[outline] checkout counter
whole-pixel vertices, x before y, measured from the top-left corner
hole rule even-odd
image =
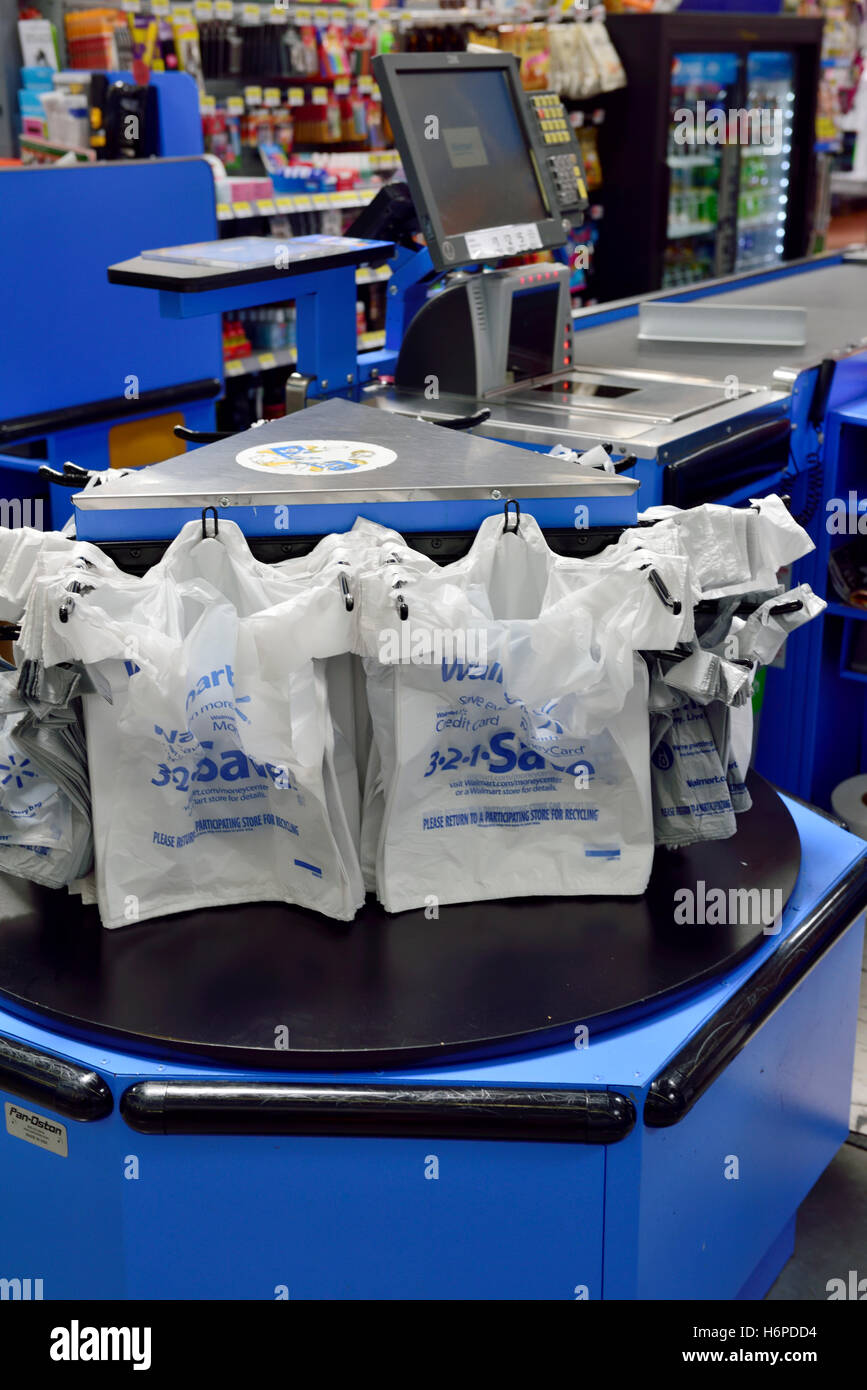
[[[0,879],[0,1082],[8,1120],[0,1144],[5,1268],[44,1274],[45,1298],[761,1299],[793,1250],[797,1208],[846,1136],[867,884],[864,843],[751,774],[753,804],[732,840],[659,854],[644,898],[530,899],[450,906],[435,923],[422,911],[389,916],[371,900],[350,926],[279,904],[217,909],[103,932],[94,910],[13,879]],[[563,277],[542,265],[442,280],[442,274],[514,248],[556,246],[566,234],[560,200],[580,198],[580,166],[545,162],[563,152],[559,119],[528,108],[507,54],[380,58],[378,77],[399,144],[428,246],[397,250],[394,323],[404,316],[404,341],[336,378],[326,357],[345,348],[312,334],[298,392],[313,408],[149,468],[139,481],[111,476],[73,496],[77,529],[132,569],[146,567],[191,515],[235,518],[265,559],[295,553],[360,515],[395,526],[423,550],[449,558],[462,552],[481,519],[519,500],[565,549],[603,542],[663,495],[674,466],[712,443],[786,423],[784,451],[753,488],[788,469],[800,385],[775,378],[763,353],[728,397],[722,355],[689,353],[689,381],[676,350],[634,348],[635,303],[579,314],[573,340]],[[140,257],[110,270],[113,282],[159,290],[163,315],[197,316],[287,293],[286,281],[256,266],[191,268]],[[674,893],[707,885],[780,893],[786,909],[773,929],[747,923],[697,927],[673,923]],[[296,476],[284,466],[294,443],[324,439],[388,450],[391,464]],[[829,259],[726,294],[783,293],[865,270]],[[581,449],[603,440],[616,461],[614,474],[542,456],[557,442]],[[444,176],[470,211],[463,227],[435,208]],[[472,390],[441,392],[457,356],[473,370]],[[50,1143],[21,1142],[27,1120],[9,1106],[50,1122]],[[317,277],[300,251],[287,270],[315,298]],[[733,475],[715,477],[720,496],[744,489],[733,448]],[[425,142],[420,119],[441,113],[441,139]],[[490,202],[483,222],[471,202],[479,189]]]

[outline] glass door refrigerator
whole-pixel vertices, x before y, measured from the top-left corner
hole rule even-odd
[[[600,155],[606,188],[606,214],[595,261],[599,299],[616,299],[668,288],[680,288],[706,279],[777,264],[807,255],[810,241],[815,170],[814,131],[822,30],[822,19],[722,13],[609,15],[608,29],[624,63],[629,86],[609,96],[605,122],[600,130]]]
[[[765,125],[764,138],[739,146],[740,174],[738,188],[737,243],[734,270],[739,271],[774,264],[784,259],[791,212],[792,143],[795,113],[795,61],[790,51],[748,53],[745,66],[746,110],[760,112]]]

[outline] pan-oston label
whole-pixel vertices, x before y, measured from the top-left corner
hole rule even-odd
[[[14,1103],[6,1102],[5,1107],[6,1127],[9,1134],[61,1156],[68,1157],[67,1128],[56,1120],[22,1107]]]
[[[320,439],[316,440],[289,441],[258,445],[242,451],[235,458],[242,467],[270,473],[296,475],[318,475],[365,472],[391,464],[398,457],[394,452],[379,445],[368,442]]]

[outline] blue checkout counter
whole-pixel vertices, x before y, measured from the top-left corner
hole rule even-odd
[[[0,1241],[4,1274],[42,1278],[45,1299],[726,1299],[763,1297],[793,1250],[797,1209],[846,1136],[867,881],[865,845],[814,812],[754,786],[762,822],[788,848],[800,838],[800,868],[777,935],[759,934],[735,964],[633,1006],[627,1020],[591,1019],[588,1036],[557,993],[561,977],[582,990],[573,950],[535,977],[532,941],[550,903],[520,903],[519,931],[509,935],[508,904],[483,904],[472,931],[460,920],[461,950],[434,991],[417,959],[402,959],[417,914],[402,914],[387,940],[375,933],[355,952],[339,923],[266,921],[270,909],[225,909],[219,921],[142,924],[109,934],[69,909],[55,922],[45,898],[18,880],[0,879],[3,930],[0,957],[0,1088],[7,1118],[0,1137],[4,1199]],[[600,992],[613,1002],[605,956],[648,993],[676,977],[716,930],[696,924],[673,973],[659,914],[654,932],[606,935],[591,923]],[[275,1053],[270,1008],[256,1016],[249,1003],[281,969],[278,935],[307,1008],[283,1008],[291,1047],[330,1034],[330,1051]],[[522,1016],[516,1036],[471,1043],[472,1030],[496,1025],[486,1008]],[[435,970],[452,911],[440,922],[423,922]],[[436,1009],[446,1009],[459,1056],[442,1057]],[[729,842],[750,862],[760,832]],[[258,1064],[220,1061],[215,1052],[237,1057],[258,1044]],[[424,1060],[399,1060],[411,1032]],[[232,953],[242,935],[251,947],[242,969]],[[583,904],[568,904],[573,943]],[[330,952],[334,974],[323,974],[329,936],[342,938]],[[362,1018],[361,997],[382,1011]],[[536,1025],[520,1009],[531,998]],[[415,1015],[399,1006],[398,984]]]
[[[16,1194],[0,1225],[4,1271],[44,1279],[45,1298],[761,1298],[792,1251],[796,1209],[846,1136],[867,884],[866,847],[835,824],[755,779],[753,810],[732,841],[658,858],[646,898],[477,904],[450,910],[442,923],[368,908],[351,929],[285,908],[229,909],[104,933],[94,912],[14,880],[0,879],[0,1080],[7,1122],[0,1136],[2,1189]],[[866,392],[863,352],[825,306],[854,301],[867,267],[831,257],[693,292],[815,298],[807,351],[785,359],[740,350],[733,394],[715,364],[690,348],[690,381],[682,357],[635,343],[637,301],[577,316],[567,407],[524,384],[484,398],[491,415],[445,449],[443,431],[427,425],[429,464],[400,439],[421,401],[374,380],[388,365],[361,362],[335,386],[322,321],[313,337],[312,393],[342,394],[387,411],[358,434],[358,409],[334,400],[258,432],[264,446],[307,436],[330,439],[384,441],[401,458],[394,486],[374,471],[361,508],[344,476],[333,476],[313,495],[302,481],[220,470],[236,443],[155,465],[139,494],[110,480],[75,499],[81,533],[110,548],[164,545],[182,521],[211,507],[277,547],[312,539],[341,505],[441,542],[468,530],[514,495],[562,532],[589,488],[592,531],[632,524],[637,502],[735,500],[787,488],[797,514],[817,485],[817,458],[826,436],[842,441]],[[720,882],[782,892],[786,905],[779,933],[671,925],[674,886]],[[162,328],[177,355],[187,332],[214,346],[218,311],[238,287],[161,290]],[[604,439],[626,469],[590,479],[537,456],[558,442],[585,448]],[[114,268],[116,304],[158,314],[140,269]],[[794,642],[780,690],[793,702],[807,657]],[[210,234],[173,231],[130,237],[129,252]],[[466,398],[423,401],[426,417],[468,415]],[[287,294],[261,283],[244,302],[264,303]],[[461,464],[431,484],[424,471],[460,455]],[[288,504],[293,523],[283,542],[275,515]],[[286,1025],[288,1047],[274,1050],[274,1027]]]

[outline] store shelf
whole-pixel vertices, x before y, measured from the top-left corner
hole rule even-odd
[[[22,151],[29,149],[58,158],[66,154],[71,153],[75,155],[77,162],[96,162],[96,151],[91,148],[72,146],[39,137],[21,134],[19,140]]]
[[[667,159],[668,166],[673,169],[688,169],[702,167],[715,167],[719,161],[711,156],[699,155],[689,155],[680,157],[670,156]]]
[[[226,359],[224,363],[225,377],[237,377],[280,367],[294,368],[296,364],[296,349],[285,348],[255,353],[249,356]]]
[[[739,220],[737,225],[739,230],[755,228],[783,226],[782,222],[778,224],[777,214],[775,212],[770,214],[764,214],[760,216]]]
[[[675,227],[669,226],[667,236],[669,240],[681,239],[702,234],[712,234],[716,229],[715,224],[707,221],[695,221],[681,224]]]
[[[361,208],[366,206],[372,201],[379,189],[371,189],[324,193],[311,193],[291,195],[277,195],[272,199],[217,204],[217,221],[239,220],[248,218],[305,212]]]
[[[862,196],[867,195],[867,177],[847,171],[831,172],[831,193],[843,193],[852,196]]]
[[[363,267],[356,271],[356,284],[360,285],[383,282],[389,279],[392,273],[390,265],[383,265],[375,268]]]

